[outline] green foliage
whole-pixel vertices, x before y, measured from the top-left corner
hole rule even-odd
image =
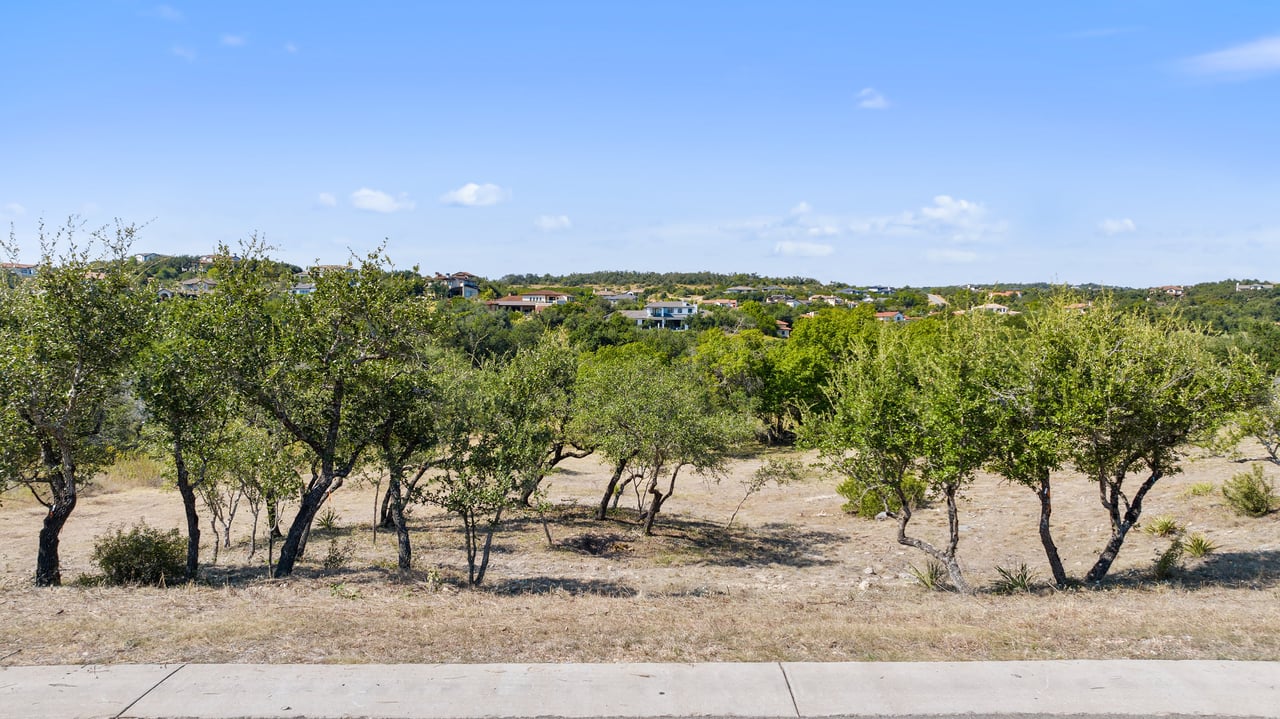
[[[998,594],[1006,594],[1029,593],[1034,589],[1037,579],[1035,574],[1025,563],[1021,563],[1017,567],[1010,569],[1000,566],[995,567],[999,577],[992,585],[992,591]]]
[[[902,508],[901,501],[896,492],[887,492],[884,487],[870,487],[863,484],[858,477],[846,477],[837,487],[837,492],[847,500],[842,509],[847,512],[866,519],[873,519],[882,513],[895,518]],[[912,472],[902,478],[902,488],[912,510],[921,506],[925,503],[928,488],[925,482]]]
[[[1245,516],[1256,517],[1264,516],[1272,510],[1276,502],[1276,495],[1274,484],[1264,476],[1263,467],[1259,464],[1254,464],[1250,470],[1235,475],[1223,483],[1222,490],[1223,496],[1237,513]]]
[[[948,572],[940,562],[931,559],[926,562],[923,568],[918,568],[913,564],[909,564],[909,572],[918,585],[929,591],[942,591],[948,589],[947,578]]]
[[[1169,546],[1155,561],[1153,571],[1155,578],[1162,580],[1170,578],[1175,573],[1182,568],[1182,562],[1185,549],[1183,540],[1180,536],[1174,538]]]
[[[1213,482],[1207,481],[1190,484],[1181,494],[1184,498],[1190,498],[1207,496],[1213,494],[1216,488]]]
[[[1152,536],[1161,537],[1168,537],[1180,534],[1185,529],[1170,515],[1162,515],[1153,519],[1145,526],[1144,531]]]
[[[1183,539],[1182,544],[1186,554],[1194,558],[1202,558],[1216,551],[1218,547],[1215,543],[1210,540],[1202,533],[1197,532],[1189,535]]]
[[[140,522],[127,532],[118,527],[113,534],[100,535],[95,541],[92,560],[100,568],[107,583],[117,585],[147,585],[162,586],[185,577],[185,542],[176,528],[165,532]]]
[[[326,555],[322,561],[322,566],[325,571],[330,572],[336,571],[345,567],[353,557],[355,549],[350,540],[340,541],[338,537],[333,537],[328,542]]]
[[[332,531],[337,529],[339,520],[339,515],[331,506],[324,511],[318,514],[315,520],[315,525],[317,529],[325,531]]]

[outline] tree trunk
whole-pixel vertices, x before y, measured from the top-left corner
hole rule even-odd
[[[1052,511],[1051,489],[1049,472],[1045,471],[1041,475],[1036,493],[1041,508],[1039,520],[1039,535],[1057,587],[1064,588],[1069,582],[1057,548],[1051,533],[1050,519]]]
[[[944,552],[928,542],[906,535],[906,529],[912,517],[909,499],[899,485],[893,488],[902,506],[898,516],[898,525],[897,540],[900,544],[917,548],[941,563],[947,570],[953,586],[959,593],[972,594],[973,590],[964,577],[961,569],[954,555],[954,547],[958,539],[958,519],[954,504],[954,492],[948,494],[949,527],[952,540],[952,551]]]
[[[476,586],[481,584],[485,576],[490,559],[492,542],[500,521],[503,508],[499,507],[488,527],[483,548],[479,567],[472,584]]]
[[[1123,515],[1120,515],[1118,509],[1123,498],[1121,487],[1122,477],[1115,479],[1108,478],[1103,489],[1104,506],[1109,509],[1112,519],[1112,536],[1085,577],[1085,582],[1098,583],[1107,575],[1121,548],[1129,530],[1137,523],[1142,511],[1142,504],[1146,494],[1162,476],[1163,472],[1155,469],[1143,483],[1132,499]]]
[[[397,538],[398,566],[399,572],[406,573],[411,570],[412,561],[410,537],[404,515],[404,503],[401,491],[401,479],[392,471],[388,485],[387,496],[391,498],[389,507]]]
[[[621,459],[615,466],[614,470],[598,508],[596,519],[602,521],[606,519],[610,501],[615,497],[617,486],[625,469],[628,459]]]
[[[287,533],[275,568],[274,577],[279,578],[291,575],[297,560],[301,557],[312,522],[326,498],[328,488],[333,478],[325,478],[302,496],[298,512]]]
[[[199,545],[201,534],[196,504],[197,500],[194,489],[191,484],[189,472],[183,453],[181,440],[175,438],[173,451],[176,473],[177,486],[183,502],[188,534],[186,562],[186,576],[193,579],[197,576],[199,557]]]
[[[61,586],[59,549],[60,531],[76,506],[76,498],[73,493],[70,497],[56,500],[47,513],[40,531],[35,581],[36,586]]]

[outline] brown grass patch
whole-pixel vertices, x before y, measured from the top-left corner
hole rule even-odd
[[[52,590],[30,588],[41,507],[8,500],[0,510],[0,611],[10,618],[0,639],[4,663],[157,662],[359,662],[911,660],[1082,658],[1193,658],[1280,659],[1280,514],[1252,520],[1234,515],[1218,493],[1196,496],[1184,490],[1196,482],[1220,482],[1242,466],[1219,458],[1192,462],[1186,473],[1162,480],[1147,500],[1146,516],[1168,515],[1219,544],[1218,552],[1187,563],[1168,583],[1153,580],[1150,566],[1169,541],[1137,531],[1130,535],[1111,580],[1102,590],[1038,591],[1030,595],[966,597],[920,590],[906,572],[924,556],[894,543],[891,523],[856,519],[841,512],[833,481],[818,478],[781,488],[771,487],[748,500],[731,530],[723,527],[741,496],[736,479],[754,470],[760,460],[742,460],[725,482],[683,481],[651,539],[641,536],[626,498],[613,519],[597,523],[590,514],[609,472],[588,458],[551,478],[550,546],[536,513],[516,514],[498,535],[486,588],[466,589],[460,529],[454,520],[424,506],[413,511],[415,572],[397,577],[392,535],[370,531],[374,500],[371,487],[347,486],[330,499],[340,519],[335,530],[317,530],[294,579],[266,580],[262,557],[246,563],[248,516],[237,520],[236,543],[194,584],[161,590],[71,586]],[[1030,491],[984,476],[972,488],[962,509],[962,562],[978,587],[996,580],[995,566],[1027,565],[1047,577],[1036,536],[1036,503]],[[155,527],[181,526],[181,504],[175,492],[144,487],[85,497],[63,533],[64,578],[93,573],[89,560],[94,536],[144,518]],[[1070,574],[1082,576],[1108,534],[1093,488],[1080,478],[1064,474],[1056,482],[1055,530]],[[344,568],[325,571],[321,565],[330,541],[352,544],[355,553]],[[938,538],[944,514],[931,507],[919,513],[917,533]]]

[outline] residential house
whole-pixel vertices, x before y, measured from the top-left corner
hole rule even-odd
[[[688,320],[698,313],[698,305],[685,301],[660,301],[647,303],[643,310],[621,310],[619,313],[635,322],[636,326],[646,328],[673,329],[682,330],[688,327]]]
[[[1164,294],[1168,296],[1179,297],[1184,295],[1185,291],[1183,286],[1163,286],[1156,288],[1149,289],[1149,294]]]
[[[294,284],[290,287],[289,292],[292,295],[304,296],[312,294],[315,290],[315,284],[298,282]]]
[[[136,262],[143,263],[150,263],[168,256],[157,253],[140,253],[133,256]]]
[[[883,311],[875,313],[875,316],[878,321],[891,322],[902,322],[906,319],[902,312],[898,311]]]
[[[1270,290],[1274,288],[1274,285],[1270,283],[1250,283],[1248,284],[1236,283],[1235,288],[1236,292],[1247,291],[1257,291]]]
[[[986,303],[988,304],[979,305],[972,308],[973,311],[981,311],[990,312],[996,314],[1019,314],[1016,312],[1011,312],[1008,307],[997,303]]]
[[[206,278],[193,278],[180,281],[178,293],[189,297],[202,295],[213,291],[216,287],[217,281]]]
[[[206,269],[222,259],[228,259],[233,263],[239,262],[241,258],[235,255],[229,256],[209,254],[207,255],[199,256],[198,263],[202,269]]]
[[[23,278],[31,278],[35,276],[38,268],[36,264],[27,264],[11,262],[1,262],[0,269],[6,271]]]
[[[457,272],[447,275],[436,273],[430,281],[444,286],[446,297],[460,297],[466,299],[471,299],[479,296],[480,292],[477,276],[467,272]]]
[[[776,320],[776,335],[781,338],[789,338],[792,330],[791,324],[783,320]]]
[[[738,300],[732,299],[712,299],[710,300],[702,300],[700,304],[722,307],[730,309],[736,309],[740,306]]]
[[[566,303],[570,300],[570,296],[566,294],[552,291],[532,291],[517,295],[511,295],[486,302],[486,305],[492,308],[499,308],[526,313],[541,311],[549,307]]]
[[[639,297],[632,291],[617,293],[613,293],[605,292],[596,295],[612,304],[616,304],[619,302],[635,302]]]
[[[824,303],[833,306],[842,306],[846,304],[845,300],[834,295],[827,295],[818,294],[812,295],[808,298],[808,304],[813,304]]]

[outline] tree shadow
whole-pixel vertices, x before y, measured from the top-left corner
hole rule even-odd
[[[504,580],[491,584],[483,585],[479,588],[494,594],[507,596],[530,595],[545,595],[561,593],[573,596],[592,596],[626,598],[638,596],[638,590],[625,584],[607,580],[587,580],[572,578],[538,576]]]
[[[826,555],[827,549],[845,542],[845,536],[832,532],[807,529],[790,523],[770,523],[753,527],[742,525],[727,528],[719,524],[672,514],[658,517],[655,527],[655,536],[667,538],[683,544],[698,557],[698,563],[726,567],[756,567],[779,565],[799,568],[831,565],[837,562]]]
[[[1152,568],[1136,568],[1113,574],[1104,579],[1100,586],[1131,588],[1147,586],[1157,583],[1175,584],[1188,589],[1219,587],[1234,587],[1256,589],[1268,589],[1280,586],[1280,550],[1259,550],[1255,551],[1216,552],[1199,559],[1185,558],[1183,567],[1175,570],[1165,581],[1155,578]]]

